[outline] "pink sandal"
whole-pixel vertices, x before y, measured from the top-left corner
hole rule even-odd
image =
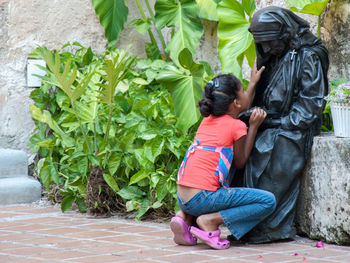
[[[229,240],[224,239],[220,239],[220,236],[221,232],[219,229],[214,231],[204,231],[196,227],[192,226],[190,229],[190,233],[211,247],[215,249],[225,249],[229,248],[230,244]]]
[[[187,224],[181,217],[176,216],[171,219],[170,226],[171,229],[174,234],[174,241],[176,244],[183,245],[192,246],[197,244],[197,240],[190,232],[190,228]]]

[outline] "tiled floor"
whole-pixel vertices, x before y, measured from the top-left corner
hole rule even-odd
[[[276,262],[280,263],[293,262],[315,262],[319,263],[328,262],[350,262],[350,247],[325,244],[324,248],[315,248],[316,241],[302,238],[298,238],[294,241],[261,245],[232,245],[228,250],[213,250],[202,244],[191,247],[187,247],[175,245],[172,240],[172,235],[167,223],[138,222],[119,218],[96,218],[74,212],[62,213],[58,207],[42,207],[35,204],[30,205],[0,206],[0,263],[12,262],[19,263],[24,262],[28,263],[35,262],[64,262],[68,263],[132,262],[138,263],[155,262],[213,262],[218,263],[233,262],[237,263],[258,262]],[[223,229],[226,235],[228,230]]]

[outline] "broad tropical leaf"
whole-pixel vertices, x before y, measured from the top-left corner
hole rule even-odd
[[[289,9],[294,12],[298,12],[308,14],[319,16],[320,16],[324,9],[327,5],[329,1],[330,0],[289,0],[286,2],[290,5]]]
[[[243,60],[243,55],[253,43],[253,36],[248,32],[249,22],[246,20],[244,8],[237,0],[223,0],[218,5],[217,9],[219,16],[218,35],[219,39],[218,52],[222,67],[222,71],[232,73],[241,78],[242,76],[241,68]],[[245,7],[251,14],[253,11],[254,5],[250,4],[245,0]],[[249,60],[249,64],[253,65],[253,62]],[[250,59],[252,56],[248,56]]]
[[[179,53],[185,48],[188,48],[194,56],[196,49],[199,45],[200,39],[203,33],[203,27],[199,17],[198,16],[198,6],[194,0],[157,0],[155,5],[156,15],[155,17],[156,21],[156,25],[159,29],[165,27],[163,26],[174,27],[176,28],[175,33],[168,45],[166,49],[170,53],[170,57],[177,63]]]
[[[217,7],[217,3],[221,1],[219,0],[196,0],[197,4],[199,7],[199,17],[203,18],[204,19],[215,21],[218,21],[219,19],[216,9]]]
[[[256,8],[255,1],[249,0],[242,0],[242,5],[245,11],[249,17],[251,17]]]
[[[99,18],[100,22],[103,27],[105,31],[105,35],[108,41],[111,42],[117,39],[120,33],[123,29],[128,16],[128,8],[125,0],[91,0],[94,7],[95,11]]]
[[[179,56],[179,60],[187,70],[183,70],[173,65],[169,64],[162,70],[158,73],[157,80],[159,81],[171,91],[176,114],[178,118],[177,126],[184,132],[199,120],[200,114],[197,106],[196,106],[202,95],[203,80],[206,74],[202,64],[197,64],[192,61],[192,56],[188,50],[184,49]]]

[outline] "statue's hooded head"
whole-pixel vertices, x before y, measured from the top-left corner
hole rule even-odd
[[[267,84],[268,75],[270,71],[269,67],[274,63],[269,63],[270,59],[281,57],[289,51],[295,51],[289,53],[300,53],[299,50],[304,47],[307,47],[317,55],[321,61],[325,79],[325,82],[328,83],[327,76],[328,67],[329,63],[328,58],[328,51],[319,39],[310,32],[308,22],[298,16],[291,11],[280,7],[271,6],[259,10],[253,15],[249,29],[253,36],[255,41],[257,57],[257,65],[259,69],[263,64],[266,68],[257,86],[255,100],[257,101],[261,100],[262,93]],[[254,105],[258,105],[257,103],[253,104]]]
[[[271,56],[281,56],[289,50],[298,50],[302,45],[309,44],[315,44],[316,38],[309,32],[309,23],[296,15],[291,11],[283,8],[271,6],[259,10],[253,15],[249,30],[253,36],[255,41],[258,59],[259,61],[259,56],[265,57],[264,61]],[[312,36],[312,40],[308,37],[304,38],[307,34]]]

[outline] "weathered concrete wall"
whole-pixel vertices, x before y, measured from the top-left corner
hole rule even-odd
[[[26,86],[26,65],[28,54],[34,50],[38,45],[44,45],[50,48],[60,49],[64,43],[77,41],[86,46],[92,46],[93,49],[102,51],[107,43],[104,37],[104,33],[92,7],[91,1],[87,0],[61,1],[29,0],[24,1],[8,0],[0,0],[0,124],[0,147],[25,150],[28,154],[31,150],[27,148],[28,141],[34,126],[29,112],[28,105],[32,103],[29,97],[31,89]]]
[[[328,242],[340,244],[350,244],[350,138],[338,138],[328,134],[315,137],[310,160],[304,170],[302,178],[301,190],[298,202],[298,206],[296,220],[299,233],[314,239],[320,239]]]

